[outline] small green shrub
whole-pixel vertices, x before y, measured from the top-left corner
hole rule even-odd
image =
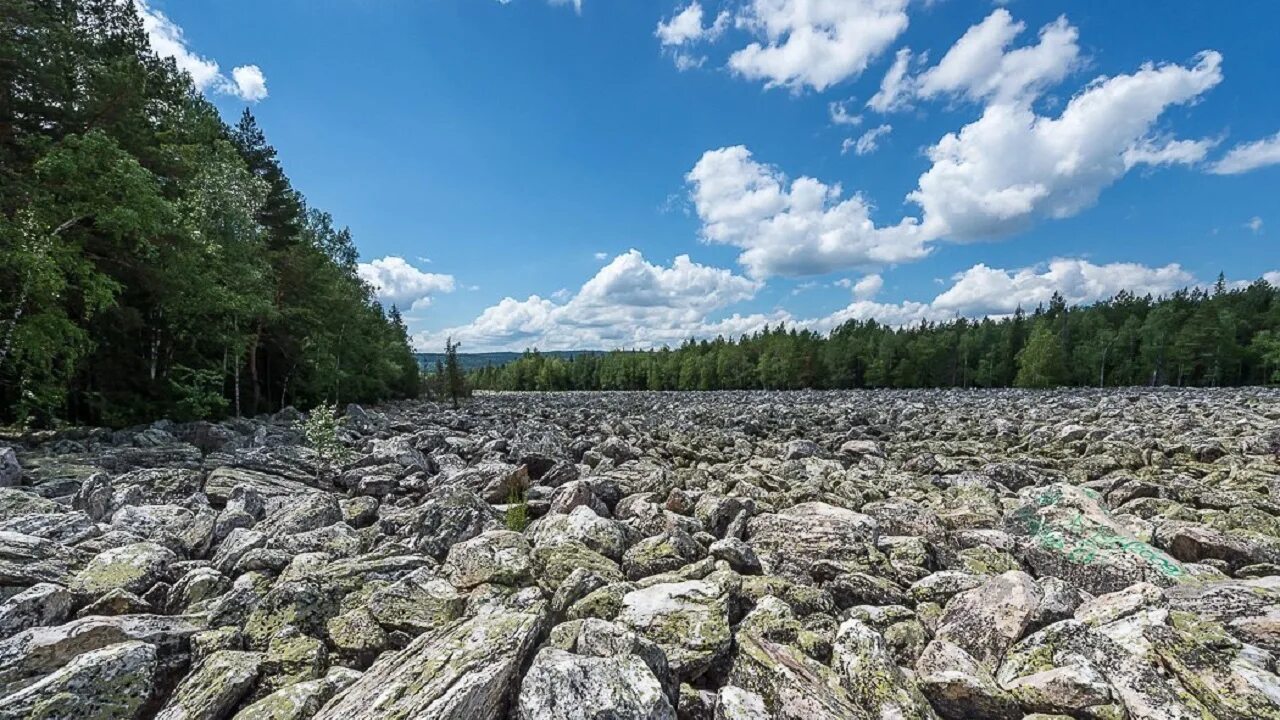
[[[507,500],[508,506],[506,511],[505,522],[507,529],[516,532],[523,532],[528,525],[528,506],[525,493],[516,485],[509,492]]]
[[[336,405],[320,403],[299,423],[298,428],[303,434],[307,446],[316,451],[322,461],[331,468],[350,457],[352,451],[345,446],[337,436],[339,421]]]

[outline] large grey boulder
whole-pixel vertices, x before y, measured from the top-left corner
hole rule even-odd
[[[179,684],[155,720],[224,720],[230,717],[234,710],[253,688],[258,678],[262,661],[261,653],[231,650],[220,650],[203,659]]]
[[[155,646],[160,657],[181,659],[187,651],[188,638],[203,628],[191,618],[176,616],[142,615],[124,615],[110,617],[92,616],[79,619],[58,626],[30,628],[0,642],[0,695],[12,693],[33,683],[36,679],[65,665],[79,655],[111,645],[132,641],[143,642]]]
[[[676,583],[662,583],[628,592],[622,599],[621,608],[616,620],[661,647],[673,672],[684,682],[697,678],[728,652],[732,638],[729,625],[728,605],[723,589],[712,583],[703,581],[687,581]]]
[[[808,502],[795,505],[779,512],[762,514],[751,518],[747,526],[747,540],[760,559],[766,573],[807,577],[814,563],[823,560],[838,562],[857,562],[866,559],[868,545],[874,545],[877,535],[877,523],[872,517],[820,502]]]
[[[869,716],[877,720],[933,720],[936,716],[932,708],[917,686],[914,678],[907,678],[895,663],[881,635],[872,628],[856,619],[850,619],[840,626],[833,648],[833,666],[839,671],[841,684],[857,704],[869,710]]]
[[[38,583],[14,595],[0,605],[0,639],[6,638],[29,628],[60,624],[70,615],[74,599],[71,593],[64,587],[50,583]]]
[[[935,641],[951,643],[962,649],[991,673],[997,668],[1006,650],[1021,638],[1034,616],[1044,593],[1032,577],[1020,571],[1011,571],[996,577],[982,585],[954,596],[946,606],[935,633]]]
[[[95,556],[71,581],[70,588],[77,593],[93,598],[117,589],[138,594],[145,592],[167,575],[177,556],[169,549],[155,543],[146,542],[132,544],[104,551]]]
[[[1188,579],[1188,571],[1178,561],[1154,547],[1137,539],[1129,528],[1105,506],[1097,492],[1065,483],[1057,483],[1043,488],[1029,488],[1023,491],[1024,503],[1005,516],[1004,527],[1017,541],[1015,555],[1039,577],[1055,576],[1074,587],[1095,594],[1117,591],[1139,581],[1146,581],[1162,587],[1168,587]]]
[[[154,689],[153,682],[158,667],[155,646],[146,643],[131,641],[107,646],[78,655],[34,684],[0,699],[0,720],[30,720],[36,718],[46,718],[62,720],[97,720],[103,718],[138,718]]]
[[[521,612],[512,611],[489,613],[451,624],[420,636],[401,651],[383,654],[361,678],[326,704],[314,720],[348,720],[359,717],[376,717],[382,720],[446,720],[456,718],[479,720],[498,720],[506,710],[520,670],[545,628],[546,612],[544,605]]]
[[[462,488],[446,487],[432,491],[426,495],[417,511],[411,530],[414,535],[413,543],[415,550],[442,560],[453,545],[470,539],[486,531],[498,529],[502,527],[494,510],[486,502],[473,492]]]
[[[607,657],[594,657],[575,654],[547,646],[539,652],[522,681],[518,704],[519,717],[523,720],[591,720],[605,716],[619,720],[675,720],[676,714],[662,686],[642,659],[634,655]]]
[[[482,584],[489,583],[512,586],[518,586],[532,582],[533,565],[530,546],[521,533],[506,530],[487,532],[469,540],[454,545],[449,551],[443,569],[452,584],[459,589],[469,589]]]

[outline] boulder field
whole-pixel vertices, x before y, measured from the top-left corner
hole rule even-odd
[[[1265,389],[480,394],[458,411],[429,401],[347,408],[336,430],[341,454],[307,447],[294,410],[251,419],[0,433],[0,719],[159,718],[163,720],[555,720],[964,720],[1280,720],[1280,392]]]

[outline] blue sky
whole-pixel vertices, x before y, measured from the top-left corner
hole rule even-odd
[[[387,302],[403,307],[420,348],[434,351],[450,333],[468,350],[651,347],[693,335],[736,334],[781,321],[825,331],[847,318],[874,318],[896,324],[1007,312],[1033,306],[1057,289],[1071,301],[1090,302],[1125,288],[1158,293],[1226,276],[1244,282],[1280,270],[1280,96],[1274,76],[1280,57],[1271,29],[1280,26],[1280,4],[1258,0],[1226,4],[933,0],[746,0],[686,2],[499,0],[150,0],[142,6],[156,50],[176,57],[230,120],[250,103],[298,189],[354,232],[366,276]]]

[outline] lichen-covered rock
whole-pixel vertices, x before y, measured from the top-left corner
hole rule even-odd
[[[912,678],[907,678],[893,661],[882,636],[869,626],[855,619],[850,619],[840,626],[833,649],[833,665],[839,671],[842,685],[856,703],[869,711],[869,716],[877,720],[930,720],[937,717]]]
[[[675,711],[662,686],[642,659],[634,655],[603,657],[586,656],[548,647],[539,652],[522,681],[518,705],[521,720],[588,720],[606,715],[617,720],[676,720]]]
[[[820,502],[809,502],[796,505],[776,513],[767,513],[751,518],[748,524],[747,540],[760,558],[765,571],[772,574],[807,576],[812,565],[819,560],[858,562],[866,558],[866,546],[874,544],[877,534],[877,522],[869,516]]]
[[[147,643],[132,641],[107,646],[80,654],[39,681],[0,700],[0,719],[7,720],[97,720],[101,718],[138,718],[154,689],[153,683],[157,668],[156,647]]]
[[[731,685],[726,685],[718,691],[713,720],[768,720],[772,717],[768,712],[764,700],[759,694]]]
[[[608,582],[617,582],[623,580],[623,575],[617,563],[576,541],[566,541],[548,545],[541,545],[534,549],[535,576],[540,585],[552,592],[558,589],[563,581],[577,569],[584,568]]]
[[[1058,577],[1077,588],[1096,594],[1116,591],[1139,581],[1147,581],[1161,587],[1173,585],[1187,578],[1189,573],[1178,561],[1139,539],[1105,506],[1095,491],[1063,483],[1056,483],[1045,488],[1030,488],[1024,491],[1026,502],[1005,516],[1005,527],[1018,541],[1016,556],[1037,575]]]
[[[52,672],[81,654],[119,643],[138,641],[153,645],[161,657],[180,659],[185,653],[188,639],[202,628],[192,618],[151,615],[125,615],[110,617],[87,617],[56,626],[30,628],[0,642],[0,695],[12,693],[32,683],[39,676]]]
[[[529,529],[531,540],[535,546],[548,546],[567,541],[580,542],[588,548],[616,562],[620,562],[628,546],[628,533],[621,523],[599,515],[590,507],[583,505],[574,508],[566,514],[552,513],[536,521]]]
[[[705,555],[705,549],[686,533],[678,529],[640,541],[627,550],[623,558],[623,569],[628,579],[634,580],[680,569],[686,565],[699,559]]]
[[[433,491],[425,496],[413,522],[415,550],[442,560],[453,545],[472,538],[486,531],[502,528],[497,513],[481,498],[472,491],[455,487],[444,487]]]
[[[705,581],[688,581],[677,583],[663,583],[629,592],[623,598],[617,622],[633,629],[662,648],[674,673],[683,680],[690,680],[698,677],[728,651],[732,638],[729,625],[728,606],[721,588]]]
[[[371,594],[365,606],[383,627],[415,634],[442,627],[461,616],[467,600],[449,581],[434,576],[430,570],[423,568],[388,586],[380,589]]]
[[[536,607],[527,612],[503,612],[486,614],[452,624],[419,636],[403,650],[383,655],[361,678],[326,704],[314,720],[347,720],[358,717],[375,717],[385,720],[443,720],[455,718],[499,720],[507,706],[510,691],[546,622],[545,607]]]
[[[64,587],[50,583],[38,583],[16,594],[0,604],[0,639],[6,638],[29,628],[59,624],[69,617],[73,603],[72,594]]]
[[[946,605],[935,634],[935,641],[951,643],[962,649],[990,672],[994,672],[1007,649],[1021,637],[1033,618],[1043,593],[1032,577],[1020,571],[1012,571],[996,577],[978,587],[956,595]]]
[[[782,720],[842,720],[867,717],[865,712],[842,686],[834,671],[791,646],[766,640],[749,631],[737,634],[737,644],[728,676],[729,683],[762,698],[771,718]]]
[[[1012,695],[999,686],[988,671],[963,649],[947,641],[936,639],[926,647],[916,666],[916,676],[922,692],[941,716],[950,720],[967,720],[971,718],[989,718],[993,720],[1017,720],[1021,717],[1020,706]]]
[[[240,702],[252,689],[258,678],[262,659],[261,653],[227,650],[221,650],[211,654],[196,666],[179,684],[168,701],[158,714],[155,720],[194,720],[219,719],[229,717]]]
[[[487,583],[514,586],[526,584],[532,580],[533,565],[530,546],[521,533],[505,531],[489,531],[467,541],[455,544],[449,551],[443,569],[452,584],[459,589],[468,589]]]
[[[333,695],[354,683],[360,676],[359,672],[344,668],[333,668],[325,677],[288,685],[253,703],[236,713],[233,720],[310,720]]]

